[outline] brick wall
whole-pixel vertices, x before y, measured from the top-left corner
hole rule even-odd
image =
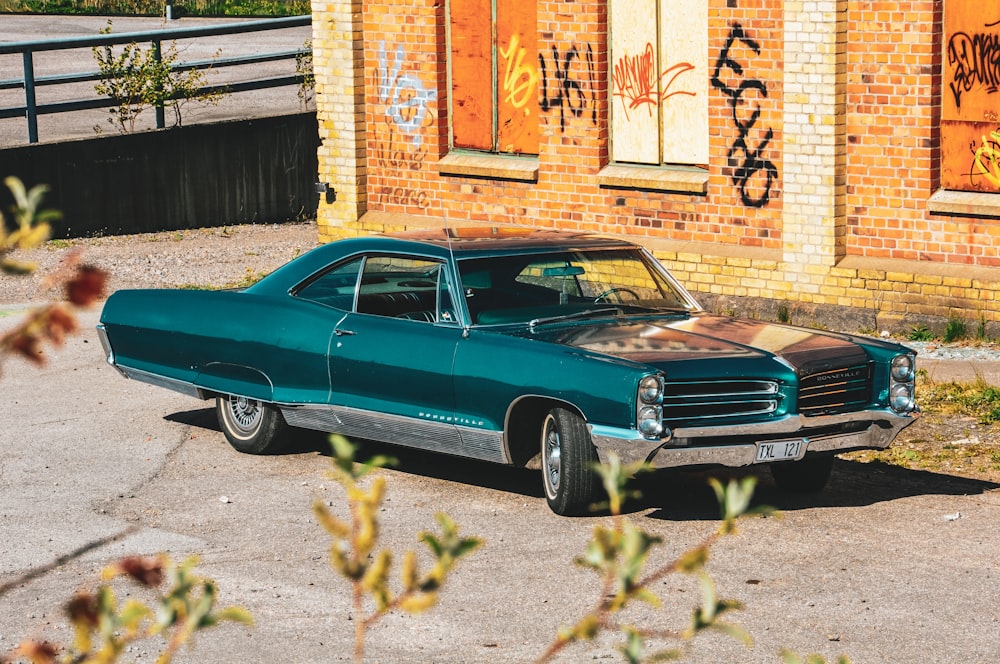
[[[313,2],[317,105],[321,131],[320,176],[337,190],[337,201],[319,206],[320,239],[430,225],[484,223],[568,228],[627,236],[651,248],[697,296],[715,306],[747,313],[745,299],[783,302],[800,312],[832,307],[854,309],[857,320],[897,329],[948,318],[992,322],[1000,319],[996,298],[1000,285],[1000,205],[989,195],[940,191],[937,118],[942,90],[942,3],[929,0],[872,3],[843,0],[708,0],[708,53],[698,74],[708,78],[709,162],[706,169],[639,169],[610,162],[610,121],[614,102],[607,2],[541,2],[537,4],[538,95],[539,153],[534,159],[449,154],[447,5],[434,0]]]

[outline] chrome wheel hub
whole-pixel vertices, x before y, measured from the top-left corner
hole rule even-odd
[[[229,402],[229,408],[232,415],[233,422],[241,429],[247,431],[252,431],[260,422],[263,412],[259,401],[248,399],[244,397],[230,397]]]
[[[550,417],[546,421],[543,437],[543,457],[544,471],[546,475],[546,483],[553,493],[559,490],[561,469],[561,447],[559,433],[554,420]]]

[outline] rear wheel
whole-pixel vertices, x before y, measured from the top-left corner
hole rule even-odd
[[[819,456],[807,456],[800,461],[775,463],[770,465],[770,471],[775,482],[780,489],[793,493],[817,493],[823,490],[828,482],[832,470],[834,455],[821,455]]]
[[[548,504],[553,512],[562,515],[584,514],[594,499],[598,484],[593,465],[597,459],[585,422],[577,413],[558,407],[551,410],[544,419],[541,430],[541,455],[544,490]]]
[[[228,395],[223,395],[216,398],[216,413],[221,428],[229,443],[238,451],[251,454],[272,454],[280,451],[284,448],[286,434],[289,428],[280,412],[274,406],[255,399]]]

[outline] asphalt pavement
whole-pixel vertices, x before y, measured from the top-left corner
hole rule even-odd
[[[0,583],[14,581],[39,568],[55,566],[36,578],[20,580],[0,601],[0,653],[27,637],[71,640],[60,608],[76,589],[96,587],[101,568],[125,554],[200,555],[199,572],[218,581],[220,604],[244,606],[256,617],[253,628],[227,624],[202,634],[175,662],[350,662],[356,621],[348,587],[328,566],[329,540],[309,509],[317,498],[345,515],[344,493],[328,476],[325,438],[303,433],[289,454],[257,457],[235,453],[218,430],[211,404],[122,378],[104,360],[94,329],[96,311],[81,319],[81,330],[39,368],[11,358],[3,365],[0,385],[6,404],[0,435]],[[754,638],[752,649],[718,633],[697,638],[688,662],[779,662],[782,648],[862,663],[994,662],[1000,648],[1000,536],[1000,486],[948,475],[838,460],[829,489],[819,496],[794,497],[781,494],[764,474],[755,500],[781,508],[784,517],[747,519],[738,535],[714,546],[709,568],[720,596],[745,604],[729,616]],[[418,616],[394,613],[370,629],[366,662],[529,662],[539,655],[561,627],[582,617],[602,595],[598,577],[574,564],[602,517],[571,519],[554,516],[546,507],[537,473],[366,443],[364,452],[396,455],[400,465],[385,472],[388,485],[380,538],[393,551],[422,550],[416,534],[435,530],[434,513],[447,511],[465,534],[481,536],[486,544],[455,568],[434,611]],[[639,482],[644,498],[633,506],[629,519],[662,540],[649,564],[661,566],[717,528],[717,506],[702,474],[658,473]],[[624,615],[625,621],[649,627],[684,629],[701,595],[696,580],[671,575],[653,585],[664,609],[637,608]],[[621,661],[614,640],[607,636],[590,645],[570,648],[556,662]],[[159,648],[153,643],[132,646],[126,661],[152,661]],[[0,333],[11,326],[23,309],[0,305]],[[133,588],[118,586],[119,598],[139,596]]]
[[[326,474],[329,464],[324,436],[302,433],[289,454],[257,457],[235,453],[219,430],[210,404],[123,378],[105,362],[95,331],[97,311],[82,315],[80,331],[38,368],[13,357],[0,366],[0,389],[5,405],[0,433],[0,584],[15,581],[15,587],[0,598],[0,654],[28,637],[72,641],[61,608],[77,588],[94,588],[102,568],[123,555],[166,552],[176,560],[198,554],[200,572],[218,582],[220,604],[247,607],[256,619],[252,628],[228,624],[198,635],[194,651],[182,651],[175,662],[350,662],[356,621],[347,584],[328,568],[329,539],[311,514],[316,499],[345,514],[344,492]],[[779,662],[783,647],[833,660],[844,653],[856,664],[995,662],[1000,652],[1000,486],[951,475],[838,461],[826,493],[796,498],[779,493],[764,473],[755,500],[781,508],[783,517],[747,519],[738,535],[715,546],[708,566],[720,595],[745,605],[729,617],[755,639],[751,649],[714,632],[695,641],[687,661],[716,663]],[[417,617],[395,612],[369,631],[366,662],[532,662],[563,626],[581,618],[602,596],[596,575],[574,564],[602,517],[571,519],[554,516],[545,505],[537,472],[419,453],[368,443],[364,452],[397,456],[399,465],[385,472],[388,482],[380,539],[395,552],[421,549],[417,533],[436,529],[434,513],[446,511],[466,534],[482,537],[486,545],[456,566],[434,611]],[[717,505],[701,474],[667,472],[644,478],[629,519],[662,539],[649,563],[663,565],[717,528]],[[625,622],[665,629],[684,629],[701,595],[696,580],[670,575],[653,587],[664,609],[638,608],[624,616]],[[936,380],[983,378],[1000,386],[1000,362],[988,354],[951,356],[924,347],[917,362]],[[569,648],[557,662],[621,661],[614,638],[604,637],[589,645]],[[14,32],[17,17],[2,16],[0,36],[68,34],[66,24],[48,19]],[[99,118],[41,127],[43,141],[50,129],[91,136]],[[129,649],[125,661],[153,662],[161,644],[144,642]],[[0,335],[19,319],[23,306],[0,303]],[[14,143],[18,131],[0,121],[0,147]],[[132,588],[117,586],[119,599],[138,596]],[[140,29],[116,18],[114,30]],[[0,78],[17,76],[3,60]]]

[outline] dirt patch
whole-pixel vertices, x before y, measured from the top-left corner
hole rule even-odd
[[[976,417],[931,412],[925,412],[917,422],[902,431],[893,444],[886,451],[861,451],[842,455],[844,459],[865,463],[879,462],[915,470],[921,470],[996,483],[1000,483],[1000,446],[996,442],[1000,433],[1000,424],[980,424]]]

